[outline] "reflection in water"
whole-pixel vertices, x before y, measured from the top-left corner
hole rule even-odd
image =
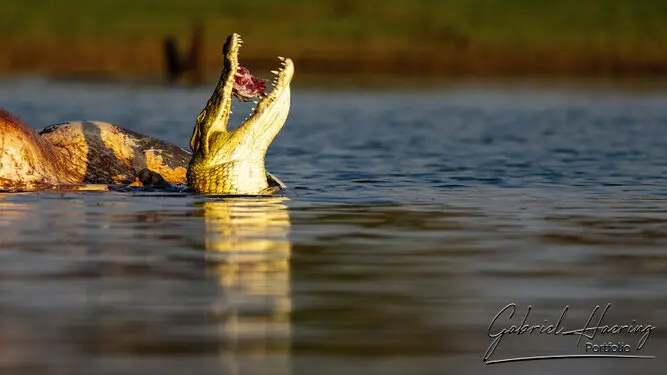
[[[289,361],[291,326],[290,318],[291,308],[290,274],[289,263],[291,244],[288,238],[290,226],[289,210],[282,202],[288,198],[272,197],[273,198],[225,199],[204,202],[203,209],[205,220],[205,236],[206,258],[210,275],[218,280],[224,291],[223,296],[213,309],[221,321],[220,327],[221,341],[227,343],[222,349],[221,355],[225,366],[232,374],[269,371],[273,374],[287,374],[291,372]],[[242,361],[241,354],[248,354],[254,358],[250,362]]]
[[[255,373],[291,374],[291,333],[290,216],[284,198],[208,200],[194,204],[193,197],[79,193],[24,194],[0,195],[0,220],[9,223],[0,229],[0,374],[99,374],[162,373],[242,374]]]
[[[5,194],[0,194],[0,228],[9,227],[14,220],[18,220],[25,216],[25,212],[28,208],[28,206],[24,204],[20,204],[12,202],[6,199],[9,196]],[[5,238],[2,237],[5,232],[0,232],[0,243],[5,243]]]
[[[176,194],[149,194],[51,193],[7,196],[4,215],[11,225],[0,232],[0,374],[80,375],[140,374],[375,374],[504,374],[508,366],[482,367],[481,358],[490,341],[485,333],[492,317],[509,302],[535,307],[535,322],[558,317],[565,305],[572,306],[567,322],[574,327],[585,322],[594,304],[613,303],[605,323],[643,321],[662,327],[665,323],[665,278],[667,267],[665,220],[666,198],[628,204],[622,192],[605,196],[566,189],[468,189],[443,193],[441,203],[339,204],[278,199],[216,199]],[[536,362],[514,372],[555,374],[581,367],[589,373],[632,371],[650,374],[664,374],[663,362],[606,362],[564,362],[550,368]],[[565,338],[557,342],[549,338],[507,337],[498,356],[572,353],[577,347]],[[645,352],[665,359],[665,337],[658,331]]]

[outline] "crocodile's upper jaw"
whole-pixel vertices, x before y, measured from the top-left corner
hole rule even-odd
[[[190,143],[193,153],[187,173],[188,184],[195,192],[217,194],[264,194],[268,187],[264,161],[265,155],[270,144],[285,123],[290,107],[290,83],[294,73],[293,62],[288,58],[278,57],[283,67],[278,71],[274,71],[274,89],[268,94],[262,97],[247,119],[236,130],[229,132],[227,128],[231,108],[235,75],[239,66],[238,55],[242,40],[238,34],[230,34],[223,49],[223,69],[216,89],[197,119]]]

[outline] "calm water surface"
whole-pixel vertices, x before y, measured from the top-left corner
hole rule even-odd
[[[619,88],[446,85],[436,91],[326,91],[294,88],[291,116],[267,154],[267,167],[289,185],[282,198],[226,199],[174,193],[59,192],[0,194],[0,374],[663,374],[667,364],[667,90],[627,91]],[[39,79],[4,80],[0,84],[0,106],[17,113],[35,128],[67,120],[106,120],[187,147],[194,120],[213,89],[55,83]],[[484,365],[482,357],[493,340],[486,334],[492,319],[506,304],[517,303],[517,312],[511,320],[506,312],[493,330],[520,323],[531,304],[529,324],[556,324],[565,307],[570,306],[564,320],[566,330],[583,328],[596,305],[612,303],[603,323],[656,325],[641,352],[634,351],[641,334],[599,335],[585,340],[577,347],[577,337],[538,334],[504,337],[491,359],[553,354],[585,354],[584,341],[598,344],[622,341],[632,346],[632,354],[657,356],[655,359],[579,359]],[[239,123],[250,107],[236,104],[232,122]]]

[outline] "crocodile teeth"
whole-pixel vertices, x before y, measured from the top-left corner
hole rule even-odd
[[[258,101],[254,100],[256,101],[253,101],[254,104],[258,104]]]
[[[272,70],[271,73],[273,73],[275,75],[279,74],[279,72],[275,70]]]
[[[281,56],[278,56],[278,59],[282,61],[285,61],[285,58]]]

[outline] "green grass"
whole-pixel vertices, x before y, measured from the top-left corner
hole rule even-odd
[[[4,45],[0,58],[0,72],[25,71],[48,73],[89,72],[104,74],[156,75],[162,67],[161,41],[169,33],[184,41],[189,38],[194,20],[203,20],[205,31],[204,47],[206,72],[218,71],[220,45],[231,31],[239,32],[246,41],[242,58],[246,63],[259,62],[278,54],[296,58],[301,72],[326,73],[334,71],[416,73],[429,71],[441,74],[524,74],[530,72],[544,74],[578,72],[585,74],[654,73],[667,71],[667,0],[562,0],[550,2],[535,0],[175,0],[4,0],[0,10],[0,41]]]
[[[411,46],[436,47],[443,41],[459,35],[469,40],[472,46],[504,46],[555,48],[587,48],[618,49],[653,48],[667,44],[667,2],[660,0],[564,0],[550,2],[531,0],[415,0],[409,1],[387,0],[161,0],[42,0],[36,1],[4,0],[0,12],[0,38],[91,41],[96,39],[130,41],[134,39],[155,40],[169,33],[186,36],[193,20],[199,18],[205,22],[208,40],[217,37],[216,43],[232,30],[237,31],[258,47],[281,47],[325,49],[353,44],[389,48]]]

